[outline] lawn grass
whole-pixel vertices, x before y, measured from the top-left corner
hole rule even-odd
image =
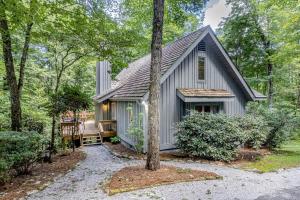
[[[300,136],[298,139],[292,140],[288,142],[280,148],[275,151],[272,155],[268,155],[262,158],[257,161],[245,164],[242,168],[248,169],[257,170],[262,173],[267,172],[275,171],[279,169],[290,168],[300,166]]]

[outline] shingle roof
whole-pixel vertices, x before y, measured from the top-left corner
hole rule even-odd
[[[186,88],[179,88],[181,89],[177,89],[183,96],[188,97],[233,97],[233,95],[229,92],[225,90],[221,89],[204,89]]]
[[[113,98],[139,97],[143,97],[148,91],[150,79],[150,68],[151,58],[150,54],[130,64],[130,66],[127,70],[131,71],[130,67],[135,69],[135,72],[131,74],[125,84],[114,94]],[[168,45],[162,49],[162,55],[161,74],[163,75],[182,54],[197,40],[207,27],[203,27],[203,28],[191,33],[184,37],[179,39],[173,43]],[[128,71],[124,70],[118,75],[119,79],[122,76],[126,76]]]
[[[131,99],[140,98],[144,96],[148,91],[150,82],[150,69],[151,55],[149,54],[129,64],[127,68],[123,69],[116,77],[117,81],[111,89],[104,94],[96,97],[93,99],[99,102],[109,98],[120,99]],[[206,26],[179,39],[163,48],[162,50],[162,54],[161,75],[167,76],[167,72],[178,59],[188,50],[191,45],[193,45],[206,30],[210,33],[215,37],[213,32],[209,26]],[[254,101],[256,98],[264,100],[265,96],[252,89],[247,85],[242,77],[238,71],[234,70],[242,86]],[[231,67],[235,69],[233,63]]]

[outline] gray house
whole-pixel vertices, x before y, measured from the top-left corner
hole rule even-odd
[[[243,115],[245,112],[245,106],[248,101],[262,100],[265,96],[251,89],[237,69],[220,43],[211,28],[207,26],[189,34],[164,47],[162,52],[161,83],[161,121],[160,150],[174,149],[175,139],[174,135],[176,122],[180,121],[187,111],[192,109],[202,112],[209,112],[214,113],[223,112],[229,115]],[[112,81],[110,77],[110,64],[107,62],[101,62],[97,63],[97,83],[96,96],[94,97],[96,117],[96,124],[100,121],[111,120],[115,120],[117,134],[125,144],[132,145],[135,141],[127,132],[130,121],[135,119],[139,113],[143,113],[143,125],[145,140],[144,144],[147,144],[147,135],[148,93],[150,74],[150,54],[131,63],[116,76],[116,80]],[[132,112],[127,111],[129,106],[133,107]]]

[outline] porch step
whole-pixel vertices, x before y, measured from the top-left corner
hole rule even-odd
[[[101,144],[101,136],[97,135],[90,135],[88,136],[83,136],[82,140],[82,144],[85,146],[88,145]]]

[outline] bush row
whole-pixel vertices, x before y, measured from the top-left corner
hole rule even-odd
[[[257,149],[261,148],[262,146],[270,148],[270,149],[279,147],[280,145],[290,137],[293,130],[297,124],[296,122],[298,118],[292,113],[281,109],[267,109],[264,107],[257,104],[251,104],[246,115],[241,117],[230,117],[223,114],[214,114],[200,113],[191,111],[191,114],[182,121],[177,124],[176,143],[177,147],[185,153],[192,156],[196,156],[207,159],[229,161],[234,159],[240,146],[245,146]]]
[[[36,132],[13,132],[0,132],[0,184],[2,184],[10,179],[13,175],[29,174],[33,165],[37,161],[42,158],[46,141],[42,135]]]

